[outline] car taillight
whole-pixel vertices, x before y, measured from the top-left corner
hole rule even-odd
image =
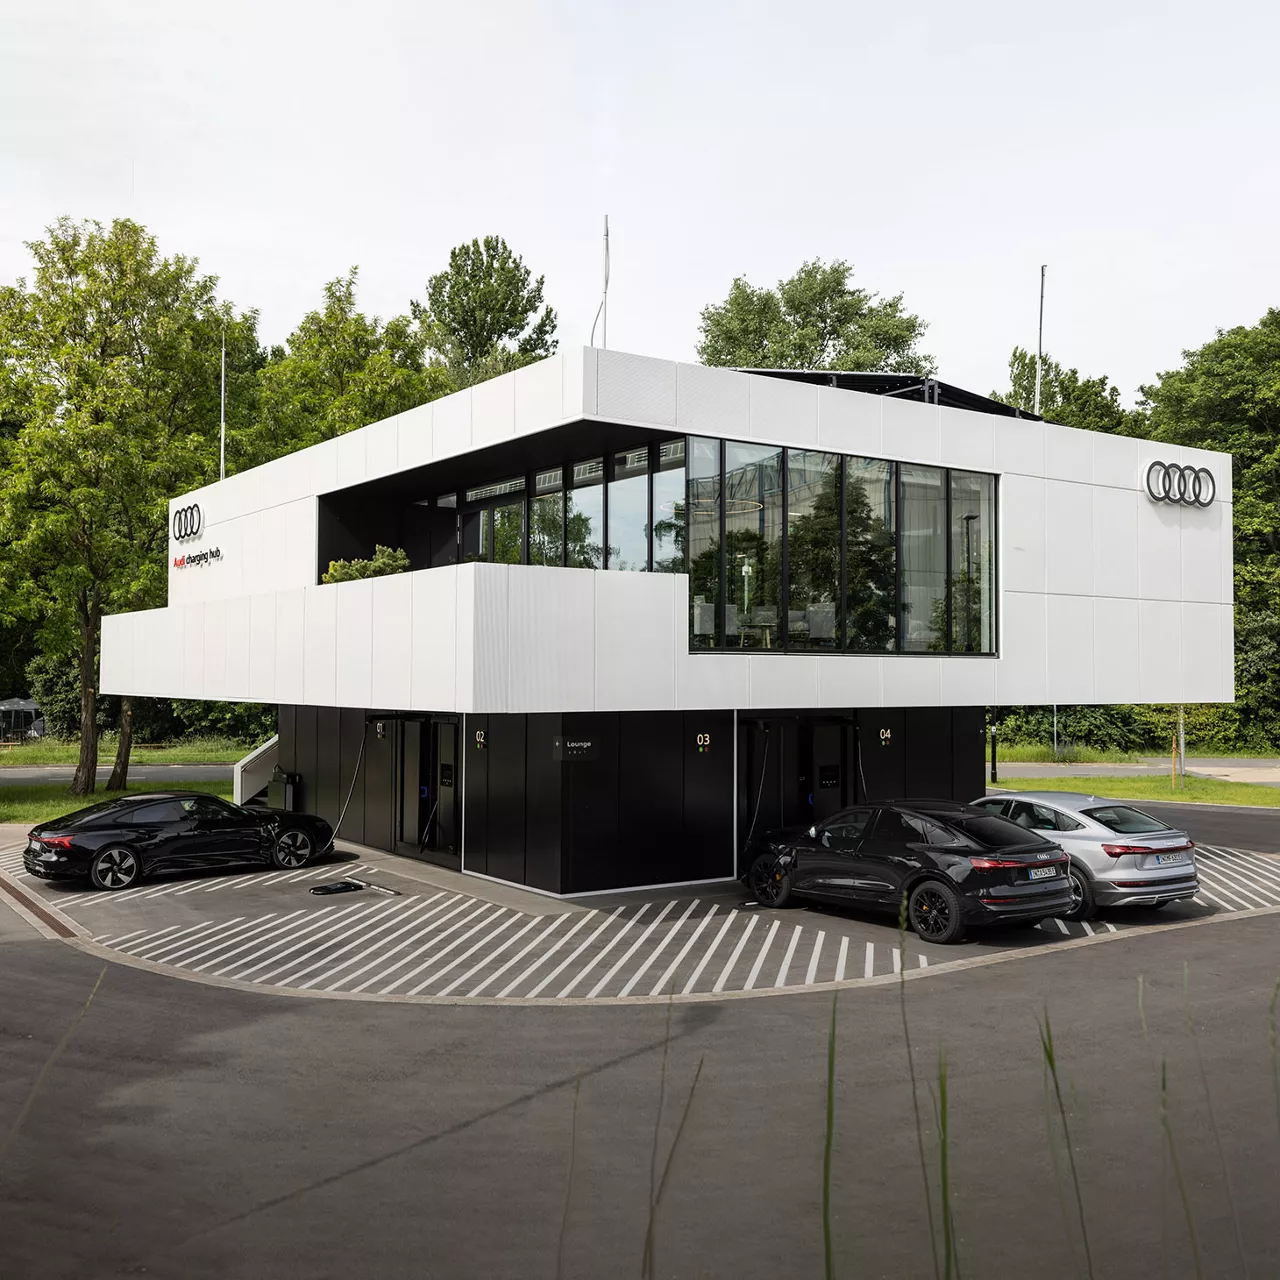
[[[1033,863],[1016,860],[975,857],[970,858],[971,865],[978,869],[1013,868],[1033,866],[1052,865],[1065,862],[1069,859],[1064,856],[1045,859],[1038,859]]]
[[[72,844],[72,837],[68,836],[43,836],[37,838],[41,844],[48,846],[63,848],[70,848]]]

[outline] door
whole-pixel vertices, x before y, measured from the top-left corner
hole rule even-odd
[[[859,874],[864,893],[875,900],[897,905],[900,901],[907,883],[919,869],[935,865],[930,854],[930,829],[938,831],[937,844],[954,843],[953,839],[924,819],[889,809],[881,809],[870,837],[864,841],[859,851]]]
[[[457,750],[458,725],[454,722],[435,721],[432,726],[435,743],[434,755],[436,768],[435,793],[433,803],[434,819],[426,829],[426,844],[433,850],[455,852],[459,847],[458,767]]]
[[[173,871],[196,865],[198,830],[194,815],[187,813],[180,801],[173,799],[140,805],[122,818],[122,825],[130,831],[129,845],[140,854],[144,871]]]
[[[251,860],[266,860],[270,851],[263,838],[259,819],[236,807],[224,804],[213,797],[202,796],[180,802],[188,811],[188,818],[194,820],[194,830],[187,838],[187,855],[184,861],[184,867],[211,867],[236,864]]]
[[[816,838],[805,841],[797,860],[796,888],[804,890],[841,896],[860,896],[863,892],[860,882],[859,860],[862,847],[875,812],[870,806],[846,810],[817,828]]]

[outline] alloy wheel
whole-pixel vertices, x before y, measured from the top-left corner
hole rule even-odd
[[[99,855],[96,864],[97,876],[103,886],[109,889],[122,889],[128,887],[137,878],[138,864],[136,856],[128,849],[108,849]]]
[[[1068,876],[1071,895],[1071,906],[1070,910],[1073,915],[1082,908],[1084,901],[1084,890],[1079,871],[1072,870]]]
[[[311,854],[311,840],[307,834],[297,829],[293,829],[282,832],[277,841],[276,860],[281,867],[295,868],[304,865]]]
[[[923,888],[914,896],[911,906],[912,923],[918,935],[930,937],[940,936],[946,932],[951,923],[951,907],[945,896],[936,889]]]
[[[751,877],[751,888],[757,899],[766,905],[773,905],[781,895],[784,875],[781,865],[776,861],[767,864],[762,861],[753,867]]]

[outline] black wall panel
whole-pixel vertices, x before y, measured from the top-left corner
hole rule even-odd
[[[355,708],[340,708],[339,713],[339,808],[345,803],[349,792],[352,796],[339,835],[358,844],[364,842],[365,786],[367,775],[362,768],[357,776],[361,743],[364,732],[364,710]]]
[[[290,705],[279,705],[277,715],[277,763],[279,768],[287,772],[296,772],[296,725],[297,707]]]
[[[734,874],[733,823],[733,716],[731,712],[684,712],[683,719],[684,803],[683,808],[683,870],[677,879],[690,880],[730,877]],[[698,744],[699,735],[710,741]]]
[[[783,826],[783,806],[781,784],[782,735],[777,721],[749,720],[739,717],[739,734],[738,826],[741,844],[745,847],[754,822],[756,831],[764,832]],[[712,741],[713,750],[720,750],[720,743]]]
[[[564,738],[593,742],[592,755],[563,762],[566,798],[564,842],[569,892],[581,892],[618,887],[623,881],[619,845],[619,716],[615,713],[575,713],[563,715]]]
[[[562,715],[549,713],[527,715],[525,775],[525,883],[552,892],[562,892],[562,866],[561,849],[564,803],[562,766],[554,757],[553,740],[561,734]]]
[[[489,751],[487,747],[490,716],[484,715],[466,715],[460,727],[459,744],[459,769],[455,767],[455,780],[459,770],[462,774],[463,798],[463,868],[467,870],[488,875]],[[478,747],[478,734],[483,736],[484,748]]]
[[[518,883],[525,883],[525,791],[526,717],[521,715],[494,715],[489,717],[486,753],[488,757],[488,791],[487,874]]]
[[[905,795],[918,798],[950,798],[952,787],[952,738],[951,711],[947,708],[907,708],[905,714],[906,775],[905,780]]]
[[[311,810],[335,825],[342,806],[340,744],[340,712],[333,708],[316,708],[316,794]]]
[[[292,766],[282,766],[302,777],[302,781],[296,801],[301,809],[308,812],[317,812],[316,807],[318,793],[317,778],[318,746],[317,739],[317,708],[310,706],[299,706],[294,708]]]
[[[952,710],[952,798],[968,802],[985,795],[985,710],[981,707],[959,707]]]
[[[420,721],[408,720],[399,725],[400,743],[400,796],[398,829],[396,835],[398,840],[417,847],[427,815],[430,811],[430,800],[426,812],[420,812],[422,783],[421,764],[424,745],[429,755],[429,743],[423,744],[424,726]],[[434,794],[434,782],[426,785]]]
[[[383,738],[377,736],[378,721],[368,722],[363,774],[364,814],[364,832],[363,843],[371,847],[390,851],[394,848],[393,825],[396,786],[395,761],[395,745],[396,723],[391,720],[382,720]]]
[[[820,723],[813,724],[813,820],[819,822],[832,816],[845,806],[844,795],[845,770],[843,747],[845,728],[841,723]]]
[[[905,735],[904,715],[901,709],[862,710],[858,713],[859,777],[859,800],[881,800],[902,798],[906,792],[904,739]]]
[[[683,843],[683,786],[682,717],[677,713],[641,712],[619,715],[619,877],[618,883],[654,884],[681,879],[686,858]]]

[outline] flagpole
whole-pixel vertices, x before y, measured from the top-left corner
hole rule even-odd
[[[226,397],[225,374],[225,322],[222,332],[220,381],[220,480],[225,479],[225,415]]]

